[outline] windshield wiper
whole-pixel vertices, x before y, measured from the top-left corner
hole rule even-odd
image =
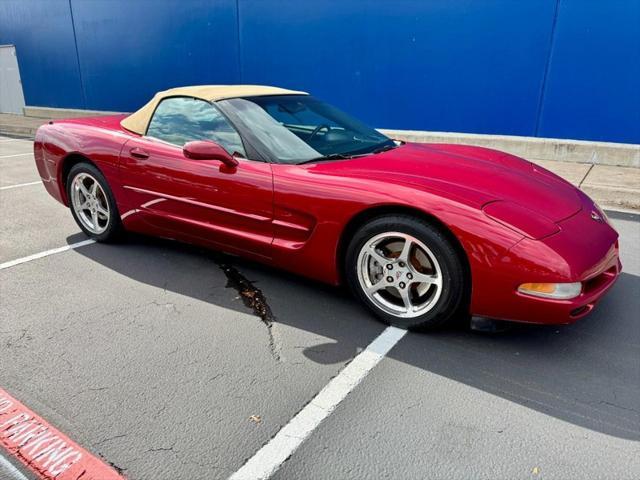
[[[394,145],[389,144],[387,144],[385,145],[373,150],[371,153],[374,154],[382,153],[383,152],[393,149],[397,148],[397,145],[393,144]]]
[[[324,156],[317,157],[297,163],[299,165],[316,162],[322,161],[339,160],[352,158],[351,156],[343,154],[335,153]]]
[[[296,163],[299,165],[316,162],[322,161],[337,160],[348,159],[365,156],[372,154],[376,154],[384,152],[393,149],[397,147],[395,143],[393,144],[387,144],[380,147],[370,152],[365,153],[355,154],[335,153],[324,156],[314,158]]]

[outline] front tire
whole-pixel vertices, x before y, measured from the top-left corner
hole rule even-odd
[[[99,242],[110,242],[116,240],[122,232],[122,226],[120,217],[114,197],[107,181],[100,171],[92,164],[82,161],[71,168],[67,177],[67,192],[70,210],[76,222],[86,235]]]
[[[463,311],[468,290],[467,277],[463,261],[457,249],[441,230],[422,220],[408,215],[386,215],[374,219],[359,229],[353,237],[346,253],[345,273],[347,281],[353,293],[385,323],[406,329],[425,330],[441,327]]]

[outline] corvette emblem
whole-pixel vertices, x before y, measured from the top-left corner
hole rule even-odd
[[[596,212],[597,211],[592,211],[591,214],[591,218],[596,221],[601,222],[602,220],[602,219],[601,215]]]

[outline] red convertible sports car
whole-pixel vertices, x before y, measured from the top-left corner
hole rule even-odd
[[[434,328],[461,314],[532,323],[568,324],[589,313],[620,274],[617,234],[600,208],[580,190],[548,171],[528,161],[503,152],[465,145],[413,144],[393,140],[306,93],[268,86],[188,86],[161,92],[134,114],[49,122],[37,131],[34,147],[37,167],[49,194],[68,207],[83,232],[99,241],[109,241],[125,230],[171,238],[237,254],[331,284],[347,283],[355,295],[385,322],[405,328]]]

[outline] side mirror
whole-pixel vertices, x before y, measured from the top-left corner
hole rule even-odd
[[[234,168],[238,165],[238,161],[223,148],[218,144],[212,141],[192,141],[185,144],[183,148],[183,152],[185,157],[195,160],[218,160],[224,163],[227,167]]]

